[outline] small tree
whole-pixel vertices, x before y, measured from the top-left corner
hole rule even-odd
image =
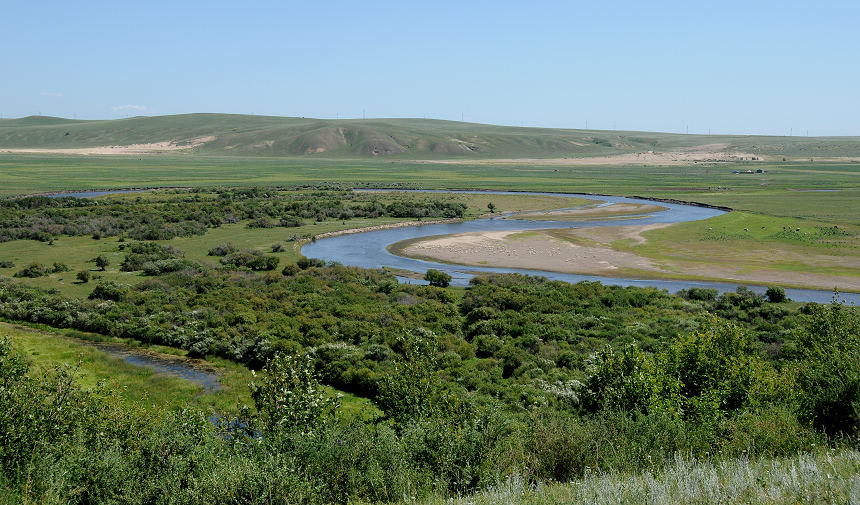
[[[101,271],[105,271],[107,267],[110,263],[109,259],[105,256],[104,255],[100,255],[93,259],[93,261],[95,264]]]
[[[487,206],[491,213],[494,213],[496,207],[494,203],[490,202]]]
[[[428,269],[424,277],[424,280],[428,281],[431,286],[443,287],[447,287],[450,283],[452,279],[450,275],[444,272],[438,270],[432,269]]]
[[[401,428],[411,421],[436,417],[451,419],[459,407],[457,399],[446,391],[440,377],[436,373],[438,369],[436,335],[431,331],[420,327],[398,338],[397,346],[402,348],[403,358],[394,361],[394,370],[379,381],[379,392],[375,401],[385,413],[386,417],[394,421],[395,425]]]
[[[88,283],[90,279],[90,272],[86,270],[82,270],[82,271],[77,272],[76,277],[77,281],[81,283]]]
[[[783,288],[775,286],[767,287],[766,296],[769,302],[774,303],[780,303],[788,301],[785,291]]]
[[[255,374],[250,386],[252,397],[264,427],[270,434],[283,431],[298,430],[304,434],[310,434],[333,416],[338,406],[336,400],[326,397],[315,375],[312,359],[306,355],[284,355],[276,354],[267,364],[259,374]]]

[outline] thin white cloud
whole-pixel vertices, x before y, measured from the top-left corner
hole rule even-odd
[[[112,109],[115,112],[135,111],[142,112],[147,111],[147,108],[145,106],[137,105],[122,105],[118,106],[113,106]]]
[[[63,96],[62,93],[56,92],[48,92],[42,91],[44,92],[40,92],[40,96],[58,97],[62,97]]]

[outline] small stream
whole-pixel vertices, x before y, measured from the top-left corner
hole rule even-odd
[[[217,374],[198,365],[195,365],[193,361],[179,357],[166,356],[122,344],[106,343],[98,343],[81,341],[111,356],[119,358],[130,364],[151,369],[157,373],[183,379],[201,385],[206,393],[221,390],[220,378]]]

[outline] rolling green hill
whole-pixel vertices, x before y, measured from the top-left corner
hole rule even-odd
[[[140,145],[143,151],[175,151],[214,155],[269,156],[314,156],[328,158],[350,158],[385,156],[409,159],[422,158],[556,158],[608,156],[652,151],[656,153],[681,152],[707,160],[712,156],[759,156],[774,159],[784,156],[796,158],[860,157],[860,137],[797,137],[710,135],[686,135],[662,133],[509,127],[427,119],[322,120],[318,119],[220,114],[188,114],[168,116],[141,117],[113,120],[77,120],[40,116],[0,120],[0,150],[90,149],[98,147]]]

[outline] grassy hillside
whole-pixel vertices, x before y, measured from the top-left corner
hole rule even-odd
[[[37,116],[0,120],[0,149],[73,149],[159,143],[170,143],[170,148],[211,155],[294,156],[311,155],[340,158],[351,158],[382,155],[403,158],[554,158],[602,156],[649,152],[705,152],[701,158],[707,159],[709,154],[753,155],[776,159],[784,156],[793,158],[860,157],[860,137],[782,137],[719,135],[687,135],[660,133],[511,127],[426,119],[322,120],[318,119],[221,114],[187,114],[181,115],[90,121]]]

